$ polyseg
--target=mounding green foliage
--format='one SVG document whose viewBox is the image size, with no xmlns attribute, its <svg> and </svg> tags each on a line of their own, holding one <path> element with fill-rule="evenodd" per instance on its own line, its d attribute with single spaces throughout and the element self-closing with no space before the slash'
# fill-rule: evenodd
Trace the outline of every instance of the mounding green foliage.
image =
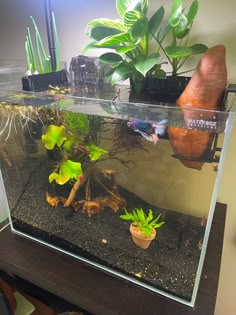
<svg viewBox="0 0 236 315">
<path fill-rule="evenodd" d="M 125 210 L 125 214 L 120 216 L 121 219 L 126 220 L 133 221 L 136 227 L 141 231 L 148 237 L 150 237 L 153 229 L 157 229 L 161 227 L 165 222 L 164 221 L 158 222 L 161 216 L 161 214 L 159 214 L 157 218 L 153 219 L 153 213 L 152 209 L 149 209 L 148 215 L 146 215 L 142 208 L 135 208 L 131 211 L 133 212 L 128 212 L 126 208 Z"/>
<path fill-rule="evenodd" d="M 112 84 L 115 84 L 130 78 L 135 82 L 142 80 L 146 77 L 153 77 L 160 78 L 165 77 L 166 73 L 163 69 L 163 65 L 169 63 L 172 68 L 172 75 L 175 76 L 179 74 L 182 66 L 191 55 L 200 54 L 204 53 L 208 47 L 202 44 L 195 44 L 188 47 L 188 41 L 193 22 L 198 12 L 198 0 L 193 0 L 188 12 L 183 6 L 183 0 L 174 0 L 169 18 L 166 20 L 164 16 L 165 12 L 164 6 L 159 7 L 149 19 L 148 12 L 149 4 L 148 0 L 116 0 L 116 5 L 117 11 L 120 16 L 120 20 L 114 20 L 106 18 L 94 19 L 87 24 L 86 33 L 88 37 L 93 41 L 84 48 L 84 53 L 92 49 L 105 48 L 109 50 L 108 52 L 101 54 L 99 58 L 104 64 L 109 65 L 111 69 L 106 78 L 110 79 Z M 171 44 L 166 44 L 167 37 Z"/>
</svg>

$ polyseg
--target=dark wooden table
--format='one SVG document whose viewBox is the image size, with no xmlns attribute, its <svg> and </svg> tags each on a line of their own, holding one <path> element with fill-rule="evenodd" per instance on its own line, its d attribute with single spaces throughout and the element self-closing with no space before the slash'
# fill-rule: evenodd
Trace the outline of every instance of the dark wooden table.
<svg viewBox="0 0 236 315">
<path fill-rule="evenodd" d="M 171 300 L 126 281 L 94 268 L 80 261 L 49 248 L 38 243 L 14 234 L 7 227 L 0 235 L 0 269 L 10 272 L 64 299 L 69 302 L 82 308 L 96 315 L 185 315 L 193 314 L 196 315 L 214 315 L 215 306 L 219 275 L 223 241 L 226 212 L 227 206 L 224 204 L 217 203 L 209 241 L 206 256 L 196 303 L 194 309 Z"/>
</svg>

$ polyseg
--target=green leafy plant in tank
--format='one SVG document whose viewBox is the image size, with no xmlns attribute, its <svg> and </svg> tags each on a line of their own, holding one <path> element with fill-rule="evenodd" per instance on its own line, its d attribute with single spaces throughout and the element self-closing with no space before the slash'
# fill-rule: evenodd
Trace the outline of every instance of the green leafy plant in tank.
<svg viewBox="0 0 236 315">
<path fill-rule="evenodd" d="M 81 161 L 73 161 L 68 157 L 73 156 L 73 151 L 79 149 L 83 154 L 83 159 L 88 158 L 92 161 L 96 161 L 103 155 L 107 153 L 107 151 L 99 147 L 94 144 L 89 144 L 86 146 L 80 145 L 80 140 L 70 131 L 66 131 L 65 126 L 48 125 L 46 132 L 42 136 L 42 140 L 44 144 L 46 149 L 50 150 L 54 150 L 56 146 L 61 152 L 61 160 L 56 168 L 49 176 L 49 182 L 51 183 L 55 180 L 57 184 L 62 185 L 66 184 L 69 181 L 75 182 L 76 187 L 78 191 L 79 186 L 83 180 L 83 173 Z M 65 203 L 66 206 L 70 204 L 74 197 L 75 189 L 73 189 L 71 193 L 74 195 L 70 195 Z M 72 187 L 75 188 L 75 186 Z"/>
<path fill-rule="evenodd" d="M 160 220 L 161 214 L 159 214 L 154 220 L 153 215 L 153 210 L 149 209 L 148 215 L 144 212 L 142 208 L 135 208 L 131 211 L 133 212 L 128 212 L 126 208 L 125 210 L 125 214 L 121 215 L 120 214 L 120 218 L 124 220 L 128 220 L 133 222 L 135 227 L 136 227 L 141 231 L 148 237 L 150 237 L 152 233 L 153 229 L 157 229 L 161 227 L 165 222 L 164 221 L 158 222 Z"/>
<path fill-rule="evenodd" d="M 66 112 L 62 115 L 57 115 L 58 120 L 56 124 L 48 125 L 42 138 L 45 148 L 51 152 L 50 157 L 57 161 L 55 168 L 49 175 L 49 182 L 62 186 L 66 184 L 72 185 L 69 195 L 65 198 L 60 196 L 57 198 L 51 196 L 47 193 L 47 201 L 50 205 L 55 206 L 62 202 L 64 206 L 72 206 L 73 209 L 77 210 L 80 208 L 89 215 L 97 213 L 108 206 L 115 211 L 118 211 L 125 203 L 124 199 L 119 195 L 115 181 L 115 177 L 116 171 L 109 169 L 101 169 L 97 164 L 102 161 L 103 156 L 110 153 L 98 145 L 99 141 L 98 130 L 101 129 L 102 123 L 101 118 L 90 115 Z M 97 196 L 93 197 L 92 190 L 96 191 Z M 78 193 L 80 194 L 79 201 L 76 198 Z M 53 185 L 54 189 L 59 190 L 55 188 L 58 185 Z M 67 188 L 65 188 L 64 193 L 67 193 Z"/>
<path fill-rule="evenodd" d="M 161 216 L 161 214 L 159 214 L 154 220 L 153 215 L 153 210 L 151 209 L 150 208 L 148 214 L 145 213 L 142 208 L 135 208 L 131 211 L 133 212 L 128 212 L 126 208 L 125 210 L 125 214 L 121 215 L 120 218 L 124 220 L 131 221 L 132 221 L 131 225 L 130 226 L 130 231 L 133 240 L 136 245 L 143 249 L 147 249 L 156 235 L 156 229 L 158 229 L 163 226 L 165 222 L 163 221 L 159 221 Z"/>
</svg>

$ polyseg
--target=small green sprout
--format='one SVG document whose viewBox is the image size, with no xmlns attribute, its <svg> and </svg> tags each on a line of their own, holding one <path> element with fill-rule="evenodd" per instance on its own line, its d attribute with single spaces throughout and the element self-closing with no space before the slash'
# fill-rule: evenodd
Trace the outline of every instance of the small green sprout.
<svg viewBox="0 0 236 315">
<path fill-rule="evenodd" d="M 120 216 L 121 219 L 129 221 L 129 220 L 134 222 L 134 225 L 148 237 L 150 237 L 153 229 L 157 229 L 161 227 L 165 222 L 164 221 L 158 222 L 161 216 L 161 214 L 159 214 L 157 218 L 153 219 L 153 213 L 152 209 L 149 209 L 148 215 L 146 215 L 142 208 L 134 208 L 132 212 L 128 212 L 126 208 L 125 210 L 125 214 Z"/>
</svg>

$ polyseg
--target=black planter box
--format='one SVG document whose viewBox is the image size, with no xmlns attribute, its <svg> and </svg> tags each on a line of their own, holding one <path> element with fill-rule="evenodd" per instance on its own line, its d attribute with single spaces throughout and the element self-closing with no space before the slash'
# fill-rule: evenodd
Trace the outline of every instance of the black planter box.
<svg viewBox="0 0 236 315">
<path fill-rule="evenodd" d="M 56 86 L 64 86 L 68 84 L 68 76 L 66 70 L 63 69 L 63 70 L 52 72 L 27 76 L 22 77 L 22 89 L 25 91 L 29 91 L 38 92 L 48 90 L 49 86 L 49 85 Z"/>
<path fill-rule="evenodd" d="M 149 78 L 145 78 L 142 83 L 143 84 L 142 88 L 141 93 L 147 100 L 154 100 L 160 102 L 174 102 L 174 104 L 180 95 L 181 95 L 191 78 L 191 77 L 180 76 L 174 77 L 170 76 L 166 76 L 165 78 L 160 79 L 151 77 Z M 130 81 L 131 91 L 135 93 L 135 84 L 132 80 Z"/>
</svg>

